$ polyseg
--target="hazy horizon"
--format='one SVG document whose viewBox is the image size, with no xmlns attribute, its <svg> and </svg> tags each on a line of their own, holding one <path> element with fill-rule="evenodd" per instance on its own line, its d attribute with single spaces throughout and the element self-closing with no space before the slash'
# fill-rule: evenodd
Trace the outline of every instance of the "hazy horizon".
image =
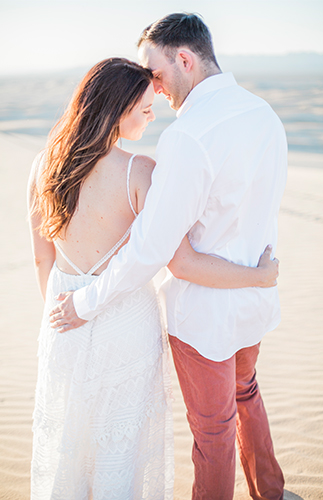
<svg viewBox="0 0 323 500">
<path fill-rule="evenodd" d="M 258 76 L 264 75 L 287 76 L 295 75 L 300 76 L 304 75 L 323 76 L 323 53 L 313 52 L 294 52 L 296 53 L 278 54 L 218 54 L 217 57 L 218 62 L 223 72 L 228 71 L 239 74 L 254 74 Z M 15 71 L 0 73 L 0 78 L 21 77 L 66 74 L 76 72 L 85 72 L 98 62 L 93 60 L 90 64 L 76 65 L 62 68 L 42 69 L 41 68 L 28 70 L 19 68 Z M 114 57 L 114 54 L 107 54 L 106 57 Z"/>
</svg>

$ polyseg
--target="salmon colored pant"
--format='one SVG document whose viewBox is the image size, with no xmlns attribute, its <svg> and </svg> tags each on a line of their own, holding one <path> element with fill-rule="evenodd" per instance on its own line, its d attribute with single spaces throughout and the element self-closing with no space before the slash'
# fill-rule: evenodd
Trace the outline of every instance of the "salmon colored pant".
<svg viewBox="0 0 323 500">
<path fill-rule="evenodd" d="M 255 365 L 258 357 L 260 344 L 240 350 L 228 360 L 217 362 L 204 358 L 192 347 L 173 336 L 169 336 L 175 365 L 187 410 L 187 417 L 194 439 L 192 454 L 195 474 L 192 495 L 192 500 L 232 500 L 234 491 L 235 475 L 235 443 L 236 437 L 241 461 L 248 484 L 251 497 L 256 500 L 283 500 L 283 492 L 284 480 L 282 472 L 275 458 L 267 417 L 256 379 Z"/>
</svg>

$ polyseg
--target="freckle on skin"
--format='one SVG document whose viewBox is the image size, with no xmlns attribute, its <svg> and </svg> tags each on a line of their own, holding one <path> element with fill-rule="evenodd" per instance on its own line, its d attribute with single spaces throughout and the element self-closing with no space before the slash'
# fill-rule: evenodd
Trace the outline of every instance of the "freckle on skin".
<svg viewBox="0 0 323 500">
<path fill-rule="evenodd" d="M 101 253 L 97 250 L 96 251 L 97 253 Z"/>
</svg>

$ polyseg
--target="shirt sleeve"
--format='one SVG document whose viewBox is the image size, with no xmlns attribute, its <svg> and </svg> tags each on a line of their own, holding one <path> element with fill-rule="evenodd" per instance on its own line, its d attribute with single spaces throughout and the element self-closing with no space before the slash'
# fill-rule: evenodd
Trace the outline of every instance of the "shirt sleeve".
<svg viewBox="0 0 323 500">
<path fill-rule="evenodd" d="M 160 268 L 168 264 L 185 235 L 202 214 L 205 208 L 212 182 L 212 177 L 209 158 L 202 144 L 196 139 L 181 131 L 167 130 L 162 134 L 158 144 L 156 154 L 157 163 L 152 178 L 152 184 L 147 194 L 144 208 L 137 218 L 133 225 L 129 242 L 111 260 L 108 266 L 95 281 L 89 285 L 74 292 L 73 299 L 76 312 L 79 317 L 86 320 L 91 320 L 103 310 L 107 305 L 121 300 L 128 294 L 143 286 L 158 272 Z"/>
</svg>

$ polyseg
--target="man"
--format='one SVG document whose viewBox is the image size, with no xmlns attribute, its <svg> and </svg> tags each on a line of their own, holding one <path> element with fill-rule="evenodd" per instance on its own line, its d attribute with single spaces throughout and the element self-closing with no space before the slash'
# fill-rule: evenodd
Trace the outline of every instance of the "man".
<svg viewBox="0 0 323 500">
<path fill-rule="evenodd" d="M 177 110 L 177 120 L 162 134 L 157 147 L 157 164 L 144 209 L 134 224 L 130 241 L 111 262 L 109 266 L 93 284 L 67 296 L 64 302 L 53 311 L 53 324 L 64 331 L 93 318 L 108 304 L 141 286 L 170 261 L 185 234 L 189 231 L 191 243 L 196 250 L 217 255 L 234 262 L 256 266 L 260 254 L 268 242 L 277 245 L 277 215 L 286 180 L 286 139 L 282 124 L 267 103 L 238 86 L 231 73 L 222 74 L 214 55 L 210 32 L 197 15 L 172 14 L 156 22 L 144 30 L 138 44 L 141 63 L 153 70 L 155 93 L 164 93 L 172 108 Z M 277 326 L 280 318 L 277 288 L 224 290 L 206 288 L 173 278 L 167 288 L 168 325 L 174 360 L 187 409 L 187 417 L 194 437 L 193 456 L 195 474 L 192 499 L 229 500 L 233 498 L 235 465 L 235 438 L 237 434 L 240 455 L 252 499 L 283 500 L 283 475 L 275 458 L 267 419 L 255 376 L 255 365 L 262 336 Z"/>
</svg>

